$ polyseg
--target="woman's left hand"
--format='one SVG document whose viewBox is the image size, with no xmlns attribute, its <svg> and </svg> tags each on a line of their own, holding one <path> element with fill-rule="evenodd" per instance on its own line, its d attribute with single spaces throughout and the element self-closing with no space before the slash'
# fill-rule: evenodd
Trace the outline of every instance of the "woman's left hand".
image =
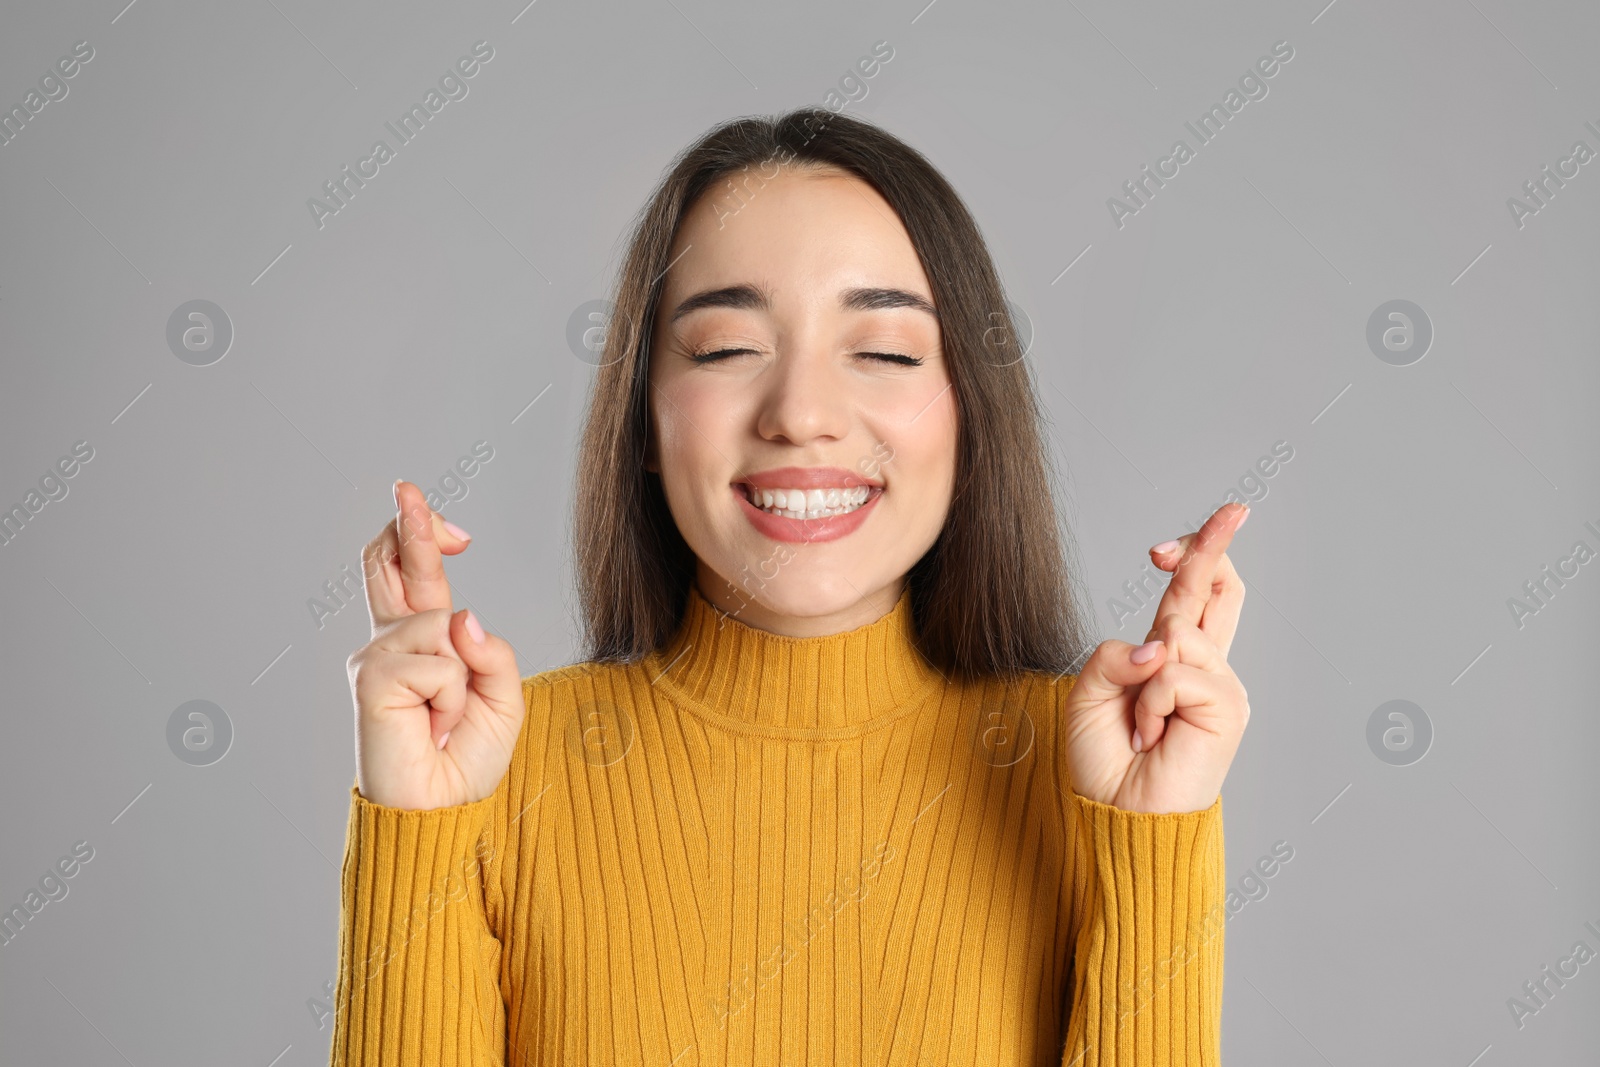
<svg viewBox="0 0 1600 1067">
<path fill-rule="evenodd" d="M 1145 641 L 1160 640 L 1153 648 L 1110 639 L 1100 644 L 1082 668 L 1067 698 L 1064 713 L 1070 785 L 1080 796 L 1125 810 L 1155 813 L 1199 811 L 1212 806 L 1240 743 L 1249 717 L 1248 693 L 1225 660 L 1237 626 L 1245 590 L 1225 551 L 1249 509 L 1232 501 L 1217 510 L 1197 532 L 1178 538 L 1178 546 L 1163 553 L 1150 549 L 1157 567 L 1176 570 L 1155 613 L 1156 622 Z M 1130 658 L 1141 647 L 1154 654 L 1142 664 Z"/>
</svg>

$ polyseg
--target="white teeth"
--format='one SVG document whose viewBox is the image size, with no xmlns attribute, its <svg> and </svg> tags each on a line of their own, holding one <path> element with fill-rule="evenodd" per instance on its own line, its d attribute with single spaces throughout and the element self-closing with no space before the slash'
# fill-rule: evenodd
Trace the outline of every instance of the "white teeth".
<svg viewBox="0 0 1600 1067">
<path fill-rule="evenodd" d="M 851 512 L 862 506 L 871 496 L 871 487 L 861 486 L 850 488 L 837 487 L 825 489 L 767 489 L 746 486 L 748 495 L 754 505 L 770 513 L 797 519 L 814 519 Z"/>
</svg>

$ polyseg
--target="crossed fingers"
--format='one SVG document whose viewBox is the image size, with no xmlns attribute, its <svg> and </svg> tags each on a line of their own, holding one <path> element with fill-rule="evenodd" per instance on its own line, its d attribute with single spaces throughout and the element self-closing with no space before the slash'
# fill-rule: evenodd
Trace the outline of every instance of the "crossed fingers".
<svg viewBox="0 0 1600 1067">
<path fill-rule="evenodd" d="M 1226 552 L 1234 534 L 1248 516 L 1248 507 L 1231 503 L 1216 510 L 1198 531 L 1178 537 L 1175 547 L 1161 553 L 1152 548 L 1152 557 L 1159 565 L 1176 563 L 1176 570 L 1155 612 L 1156 623 L 1146 635 L 1147 642 L 1156 638 L 1159 622 L 1165 615 L 1175 613 L 1195 625 L 1210 638 L 1222 657 L 1226 658 L 1238 626 L 1245 588 Z"/>
</svg>

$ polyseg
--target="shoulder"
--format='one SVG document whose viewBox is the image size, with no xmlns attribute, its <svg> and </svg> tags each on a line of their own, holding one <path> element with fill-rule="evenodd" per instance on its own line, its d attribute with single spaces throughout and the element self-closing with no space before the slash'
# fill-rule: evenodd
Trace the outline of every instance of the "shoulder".
<svg viewBox="0 0 1600 1067">
<path fill-rule="evenodd" d="M 1070 739 L 1065 718 L 1067 697 L 1077 681 L 1077 675 L 1033 670 L 984 677 L 979 684 L 962 695 L 964 728 L 973 730 L 973 745 L 979 759 L 1015 777 L 1024 778 L 1040 803 L 1035 815 L 1044 821 L 1058 848 L 1069 786 L 1067 749 Z"/>
<path fill-rule="evenodd" d="M 1018 749 L 1013 752 L 1019 760 L 1030 750 L 1036 754 L 1043 769 L 1053 776 L 1059 768 L 1066 733 L 1061 727 L 1067 696 L 1076 681 L 1077 675 L 1029 670 L 1004 676 L 990 675 L 969 684 L 962 704 L 977 713 L 979 734 L 994 738 L 1014 738 Z"/>
<path fill-rule="evenodd" d="M 532 700 L 535 696 L 546 697 L 564 684 L 590 678 L 608 671 L 619 669 L 618 665 L 590 662 L 580 662 L 549 669 L 521 678 L 525 698 Z"/>
<path fill-rule="evenodd" d="M 1023 670 L 1007 676 L 987 676 L 981 683 L 984 692 L 1011 705 L 1027 708 L 1031 714 L 1054 714 L 1064 709 L 1066 698 L 1077 681 L 1077 675 L 1033 670 Z"/>
<path fill-rule="evenodd" d="M 632 706 L 633 694 L 642 690 L 636 683 L 645 677 L 643 664 L 585 661 L 543 671 L 521 678 L 526 714 L 519 741 L 522 758 L 542 764 L 553 748 L 560 746 L 581 749 L 598 737 L 631 736 L 635 717 Z"/>
<path fill-rule="evenodd" d="M 525 704 L 529 712 L 548 711 L 555 709 L 575 707 L 579 704 L 626 691 L 626 679 L 640 669 L 638 665 L 604 662 L 586 661 L 561 666 L 526 676 L 521 679 Z"/>
</svg>

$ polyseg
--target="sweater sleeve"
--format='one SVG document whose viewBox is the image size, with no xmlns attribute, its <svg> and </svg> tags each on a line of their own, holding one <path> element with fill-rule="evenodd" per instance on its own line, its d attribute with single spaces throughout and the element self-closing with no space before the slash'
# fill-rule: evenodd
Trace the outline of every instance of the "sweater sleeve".
<svg viewBox="0 0 1600 1067">
<path fill-rule="evenodd" d="M 1066 879 L 1070 973 L 1063 1067 L 1111 1067 L 1219 1064 L 1226 881 L 1220 794 L 1207 810 L 1159 814 L 1132 812 L 1085 798 L 1068 787 L 1062 788 L 1069 869 Z"/>
<path fill-rule="evenodd" d="M 501 1064 L 506 1056 L 506 1001 L 499 982 L 502 941 L 489 916 L 503 913 L 486 905 L 485 894 L 501 844 L 495 839 L 505 820 L 495 817 L 506 793 L 504 783 L 490 797 L 463 805 L 415 812 L 369 802 L 353 784 L 342 870 L 335 1022 L 329 1062 L 332 1067 Z"/>
</svg>

